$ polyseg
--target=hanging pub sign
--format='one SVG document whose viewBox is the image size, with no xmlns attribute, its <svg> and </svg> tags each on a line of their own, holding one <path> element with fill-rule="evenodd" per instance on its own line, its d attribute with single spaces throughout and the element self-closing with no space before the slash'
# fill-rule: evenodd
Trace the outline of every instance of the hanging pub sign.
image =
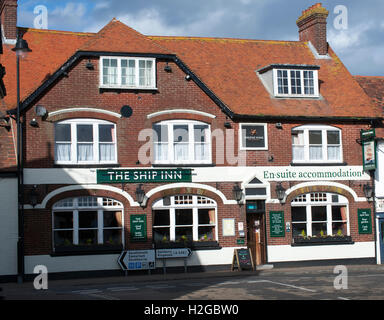
<svg viewBox="0 0 384 320">
<path fill-rule="evenodd" d="M 101 170 L 97 170 L 97 184 L 104 183 L 161 183 L 188 182 L 192 182 L 192 169 L 105 169 Z"/>
<path fill-rule="evenodd" d="M 375 170 L 377 166 L 376 161 L 376 149 L 375 132 L 374 128 L 369 130 L 361 130 L 362 153 L 363 155 L 363 163 L 364 171 L 366 171 Z"/>
</svg>

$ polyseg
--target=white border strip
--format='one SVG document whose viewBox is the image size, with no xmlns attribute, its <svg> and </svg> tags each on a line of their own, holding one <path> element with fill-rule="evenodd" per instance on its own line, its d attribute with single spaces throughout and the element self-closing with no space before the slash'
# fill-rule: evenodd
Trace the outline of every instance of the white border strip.
<svg viewBox="0 0 384 320">
<path fill-rule="evenodd" d="M 286 195 L 284 199 L 284 203 L 285 202 L 290 193 L 291 193 L 298 189 L 306 187 L 317 186 L 331 186 L 343 189 L 350 193 L 353 197 L 355 202 L 367 202 L 367 199 L 363 197 L 358 197 L 355 191 L 346 185 L 334 182 L 326 181 L 316 181 L 312 182 L 307 182 L 296 185 L 286 191 Z"/>
<path fill-rule="evenodd" d="M 151 198 L 155 193 L 169 189 L 182 188 L 194 188 L 203 189 L 211 192 L 214 193 L 220 197 L 224 204 L 236 204 L 238 203 L 234 200 L 228 200 L 222 192 L 208 185 L 192 183 L 177 183 L 173 184 L 163 185 L 150 190 L 150 191 L 146 193 L 146 198 Z"/>
<path fill-rule="evenodd" d="M 91 108 L 87 108 L 83 107 L 85 108 L 74 108 L 64 109 L 52 112 L 50 112 L 48 118 L 59 115 L 67 113 L 78 112 L 91 112 L 95 113 L 106 114 L 117 118 L 121 118 L 123 117 L 119 114 L 108 110 Z"/>
<path fill-rule="evenodd" d="M 205 112 L 195 110 L 187 109 L 174 109 L 170 110 L 166 110 L 157 112 L 147 115 L 147 119 L 150 119 L 159 116 L 168 114 L 181 113 L 185 113 L 199 115 L 211 118 L 213 119 L 217 117 L 216 116 Z"/>
<path fill-rule="evenodd" d="M 81 190 L 104 190 L 113 192 L 121 195 L 126 198 L 129 202 L 131 207 L 140 207 L 139 203 L 134 200 L 129 194 L 121 189 L 112 186 L 104 185 L 73 185 L 71 186 L 63 187 L 55 190 L 49 193 L 43 200 L 40 204 L 35 206 L 34 208 L 30 205 L 24 205 L 24 209 L 45 209 L 47 204 L 50 199 L 59 194 L 70 191 Z"/>
</svg>

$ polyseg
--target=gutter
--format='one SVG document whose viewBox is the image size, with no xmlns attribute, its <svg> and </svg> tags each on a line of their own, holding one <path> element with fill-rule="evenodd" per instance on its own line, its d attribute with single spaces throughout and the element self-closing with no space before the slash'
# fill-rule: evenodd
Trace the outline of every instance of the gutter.
<svg viewBox="0 0 384 320">
<path fill-rule="evenodd" d="M 336 121 L 353 123 L 360 122 L 378 123 L 384 120 L 384 118 L 380 117 L 369 117 L 365 118 L 351 117 L 337 117 L 307 116 L 289 116 L 283 115 L 279 116 L 261 115 L 252 115 L 238 114 L 234 114 L 232 119 L 238 121 L 262 120 L 269 121 L 302 121 L 325 122 L 334 122 Z"/>
</svg>

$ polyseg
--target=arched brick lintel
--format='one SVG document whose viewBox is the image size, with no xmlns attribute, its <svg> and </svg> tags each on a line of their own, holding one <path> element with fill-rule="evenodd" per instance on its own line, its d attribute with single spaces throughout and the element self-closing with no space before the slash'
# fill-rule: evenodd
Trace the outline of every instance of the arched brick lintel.
<svg viewBox="0 0 384 320">
<path fill-rule="evenodd" d="M 159 199 L 162 198 L 169 196 L 180 195 L 194 195 L 203 196 L 209 198 L 213 200 L 218 204 L 223 204 L 223 202 L 221 198 L 216 194 L 212 191 L 200 188 L 192 187 L 174 187 L 176 188 L 172 188 L 160 191 L 153 194 L 147 202 L 146 206 L 148 207 L 152 207 L 153 203 Z"/>
<path fill-rule="evenodd" d="M 354 197 L 350 192 L 345 189 L 341 187 L 335 186 L 331 186 L 320 185 L 316 186 L 305 186 L 297 189 L 293 191 L 287 196 L 286 203 L 291 203 L 294 198 L 300 195 L 309 193 L 318 192 L 335 193 L 346 197 L 350 203 L 351 202 L 354 201 Z"/>
</svg>

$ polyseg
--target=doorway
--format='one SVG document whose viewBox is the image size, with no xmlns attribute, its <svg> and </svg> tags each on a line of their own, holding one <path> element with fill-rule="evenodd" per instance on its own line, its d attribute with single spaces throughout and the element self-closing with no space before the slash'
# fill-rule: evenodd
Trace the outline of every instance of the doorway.
<svg viewBox="0 0 384 320">
<path fill-rule="evenodd" d="M 384 264 L 384 217 L 381 216 L 378 221 L 379 221 L 379 234 L 380 256 L 380 263 L 383 264 Z"/>
<path fill-rule="evenodd" d="M 248 247 L 251 251 L 255 266 L 266 264 L 266 252 L 265 229 L 265 218 L 264 201 L 257 203 L 255 202 L 247 203 L 247 239 Z"/>
</svg>

